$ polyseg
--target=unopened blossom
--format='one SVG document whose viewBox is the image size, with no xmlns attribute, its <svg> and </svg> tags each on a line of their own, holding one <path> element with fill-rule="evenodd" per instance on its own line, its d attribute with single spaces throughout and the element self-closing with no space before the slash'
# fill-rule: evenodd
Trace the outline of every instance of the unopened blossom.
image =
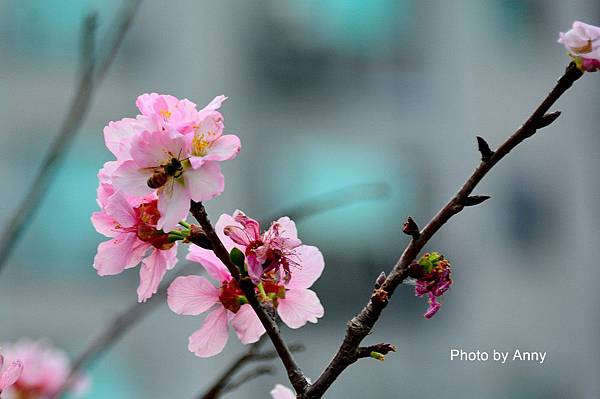
<svg viewBox="0 0 600 399">
<path fill-rule="evenodd" d="M 255 285 L 267 274 L 272 274 L 277 279 L 281 278 L 285 281 L 289 281 L 294 270 L 302 269 L 304 251 L 306 246 L 298 239 L 295 223 L 287 217 L 283 217 L 272 223 L 268 229 L 261 234 L 259 222 L 246 216 L 242 211 L 237 210 L 231 215 L 223 214 L 219 219 L 215 227 L 221 239 L 228 251 L 235 247 L 241 250 L 245 255 L 248 268 L 248 273 Z"/>
<path fill-rule="evenodd" d="M 450 287 L 452 283 L 451 272 L 452 272 L 450 263 L 441 255 L 435 252 L 424 254 L 419 260 L 418 265 L 422 268 L 420 275 L 416 280 L 415 295 L 421 297 L 426 294 L 428 295 L 428 302 L 429 306 L 427 311 L 424 315 L 428 320 L 435 315 L 441 307 L 441 303 L 436 299 L 445 293 Z"/>
<path fill-rule="evenodd" d="M 272 399 L 294 399 L 297 397 L 296 396 L 292 390 L 280 384 L 276 384 L 275 386 L 270 392 Z"/>
<path fill-rule="evenodd" d="M 563 44 L 573 58 L 579 68 L 585 71 L 592 72 L 600 69 L 600 27 L 590 25 L 580 21 L 575 21 L 572 26 L 572 29 L 565 33 L 560 32 L 558 42 Z"/>
<path fill-rule="evenodd" d="M 219 96 L 203 109 L 197 110 L 196 105 L 188 100 L 179 100 L 172 96 L 151 93 L 138 96 L 137 104 L 142 114 L 134 118 L 126 118 L 117 122 L 110 122 L 104 130 L 105 142 L 107 146 L 116 157 L 116 164 L 110 178 L 117 188 L 132 196 L 144 196 L 154 193 L 158 195 L 158 208 L 161 215 L 157 223 L 158 229 L 171 230 L 188 215 L 190 200 L 199 201 L 206 201 L 222 193 L 224 186 L 224 178 L 221 172 L 219 163 L 236 157 L 241 147 L 238 136 L 223 134 L 223 117 L 217 110 L 226 97 Z"/>
<path fill-rule="evenodd" d="M 102 209 L 92 215 L 92 222 L 97 231 L 111 239 L 99 244 L 94 261 L 94 267 L 100 276 L 115 275 L 126 269 L 134 267 L 141 263 L 140 272 L 140 281 L 137 291 L 139 302 L 144 302 L 156 292 L 160 283 L 167 271 L 173 268 L 176 263 L 177 244 L 169 240 L 169 234 L 157 229 L 157 223 L 160 216 L 157 206 L 157 196 L 135 197 L 129 196 L 115 189 L 111 184 L 102 181 L 102 176 L 98 192 L 98 202 Z"/>
<path fill-rule="evenodd" d="M 0 393 L 8 388 L 16 382 L 20 377 L 22 373 L 23 369 L 23 364 L 21 360 L 14 360 L 9 363 L 5 367 L 4 362 L 5 364 L 4 358 L 2 354 L 0 354 Z"/>
<path fill-rule="evenodd" d="M 62 386 L 66 382 L 70 372 L 71 366 L 69 359 L 63 351 L 54 347 L 45 341 L 35 341 L 27 339 L 21 339 L 15 343 L 4 345 L 6 360 L 19 359 L 22 364 L 22 373 L 15 383 L 4 391 L 2 398 L 11 399 L 46 399 L 52 397 Z M 77 395 L 85 391 L 87 384 L 86 378 L 80 376 L 73 382 L 71 391 Z"/>
</svg>

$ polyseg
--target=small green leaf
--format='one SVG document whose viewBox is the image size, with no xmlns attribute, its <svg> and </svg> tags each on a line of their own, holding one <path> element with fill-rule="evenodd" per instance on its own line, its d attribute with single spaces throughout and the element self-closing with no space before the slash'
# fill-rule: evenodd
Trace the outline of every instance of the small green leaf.
<svg viewBox="0 0 600 399">
<path fill-rule="evenodd" d="M 245 256 L 243 252 L 238 249 L 238 248 L 234 247 L 231 251 L 230 254 L 230 258 L 233 263 L 241 270 L 245 270 L 244 269 Z"/>
</svg>

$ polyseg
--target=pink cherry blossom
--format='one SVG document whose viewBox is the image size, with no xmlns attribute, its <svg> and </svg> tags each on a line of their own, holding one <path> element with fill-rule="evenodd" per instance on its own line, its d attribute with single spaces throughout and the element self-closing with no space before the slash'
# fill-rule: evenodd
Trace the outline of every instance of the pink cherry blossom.
<svg viewBox="0 0 600 399">
<path fill-rule="evenodd" d="M 576 20 L 572 25 L 572 29 L 565 33 L 560 32 L 558 42 L 564 45 L 574 59 L 580 69 L 591 72 L 600 69 L 600 27 L 587 24 Z"/>
<path fill-rule="evenodd" d="M 292 390 L 280 384 L 276 384 L 275 386 L 270 392 L 272 399 L 294 399 L 297 397 L 296 396 Z"/>
<path fill-rule="evenodd" d="M 23 364 L 21 360 L 14 360 L 4 368 L 4 357 L 0 353 L 0 393 L 7 388 L 14 384 L 20 377 L 22 373 L 23 369 Z"/>
<path fill-rule="evenodd" d="M 99 244 L 94 261 L 94 267 L 100 276 L 120 274 L 124 269 L 135 267 L 141 262 L 140 273 L 140 282 L 137 292 L 139 302 L 144 302 L 156 292 L 160 283 L 166 272 L 174 267 L 177 261 L 176 255 L 177 247 L 176 243 L 170 242 L 168 235 L 156 227 L 159 216 L 156 197 L 152 195 L 141 198 L 127 196 L 101 179 L 98 201 L 103 210 L 92 214 L 92 222 L 97 231 L 111 239 Z"/>
<path fill-rule="evenodd" d="M 6 359 L 19 359 L 22 364 L 22 372 L 20 376 L 12 386 L 6 389 L 7 398 L 20 398 L 37 399 L 48 398 L 55 394 L 65 382 L 70 372 L 70 362 L 65 353 L 44 341 L 35 341 L 27 339 L 22 339 L 14 344 L 5 345 Z M 82 394 L 87 385 L 87 378 L 80 377 L 73 383 L 73 393 Z"/>
<path fill-rule="evenodd" d="M 265 274 L 275 271 L 275 277 L 289 281 L 292 273 L 291 268 L 299 269 L 303 266 L 300 257 L 303 245 L 298 238 L 295 223 L 287 217 L 283 217 L 272 223 L 268 230 L 261 234 L 259 223 L 255 220 L 248 217 L 241 210 L 236 210 L 232 216 L 222 215 L 216 225 L 216 230 L 229 251 L 235 246 L 245 253 L 249 275 L 256 285 Z"/>
<path fill-rule="evenodd" d="M 202 342 L 201 350 L 197 351 L 196 343 L 201 335 L 208 331 L 221 332 L 211 339 L 219 339 L 219 353 L 226 342 L 221 339 L 227 332 L 227 320 L 231 320 L 231 324 L 243 343 L 254 342 L 264 333 L 264 329 L 249 305 L 239 305 L 246 300 L 241 291 L 225 266 L 212 251 L 192 245 L 187 259 L 201 264 L 212 278 L 221 284 L 218 290 L 202 277 L 194 276 L 180 277 L 178 282 L 169 288 L 169 303 L 173 311 L 180 314 L 200 314 L 216 304 L 214 312 L 224 313 L 223 308 L 229 311 L 228 317 L 216 318 L 207 318 L 199 333 L 190 337 L 190 351 L 203 354 L 206 350 L 205 346 L 214 345 L 207 342 Z M 297 267 L 287 280 L 275 277 L 279 270 L 272 269 L 265 273 L 256 291 L 259 300 L 270 303 L 276 310 L 281 320 L 291 328 L 300 328 L 308 322 L 315 323 L 324 315 L 324 310 L 316 293 L 309 289 L 320 276 L 324 268 L 324 259 L 317 247 L 305 245 L 295 246 L 294 257 Z M 216 224 L 217 232 L 227 249 L 231 250 L 235 245 L 234 241 L 223 233 L 223 228 L 234 220 L 227 214 L 221 216 Z M 281 218 L 280 234 L 295 236 L 295 227 L 289 218 Z M 184 289 L 193 283 L 195 289 Z M 244 339 L 249 334 L 253 340 Z M 208 289 L 212 294 L 206 295 Z"/>
<path fill-rule="evenodd" d="M 194 261 L 201 262 L 207 272 L 216 282 L 216 286 L 207 279 L 200 276 L 181 276 L 176 278 L 169 288 L 167 300 L 169 306 L 176 314 L 196 316 L 209 311 L 201 327 L 189 337 L 188 349 L 199 357 L 211 357 L 221 352 L 227 343 L 229 332 L 228 324 L 233 328 L 241 342 L 245 344 L 256 342 L 265 331 L 260 321 L 251 307 L 246 301 L 243 293 L 227 269 L 211 251 L 192 245 L 187 259 Z"/>
<path fill-rule="evenodd" d="M 158 206 L 161 216 L 157 224 L 158 229 L 171 230 L 186 217 L 189 210 L 190 200 L 205 201 L 221 194 L 224 188 L 224 178 L 220 169 L 219 162 L 235 158 L 240 151 L 241 145 L 238 136 L 223 134 L 223 116 L 217 111 L 226 97 L 221 95 L 214 99 L 204 108 L 198 111 L 195 104 L 187 99 L 181 100 L 169 95 L 151 93 L 139 96 L 136 102 L 142 114 L 133 119 L 128 117 L 117 122 L 110 122 L 104 129 L 105 143 L 117 159 L 117 164 L 110 167 L 110 178 L 117 188 L 130 195 L 143 196 L 153 193 L 158 193 Z"/>
</svg>

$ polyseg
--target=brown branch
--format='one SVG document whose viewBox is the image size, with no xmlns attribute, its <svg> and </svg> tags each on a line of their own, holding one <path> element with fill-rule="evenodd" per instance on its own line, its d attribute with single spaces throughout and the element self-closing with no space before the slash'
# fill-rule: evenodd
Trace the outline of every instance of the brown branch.
<svg viewBox="0 0 600 399">
<path fill-rule="evenodd" d="M 272 351 L 260 352 L 258 351 L 264 342 L 266 342 L 267 336 L 263 335 L 256 343 L 250 345 L 248 349 L 237 357 L 223 372 L 206 392 L 199 397 L 199 399 L 216 399 L 226 392 L 231 391 L 232 389 L 230 381 L 240 368 L 253 361 L 263 361 L 275 359 L 279 354 L 273 350 Z M 291 344 L 289 348 L 291 352 L 299 352 L 305 349 L 303 345 L 299 344 Z M 242 384 L 237 384 L 236 388 Z"/>
<path fill-rule="evenodd" d="M 377 344 L 365 347 L 361 347 L 357 348 L 356 352 L 357 358 L 362 358 L 373 357 L 373 353 L 384 355 L 386 355 L 391 352 L 396 352 L 397 348 L 396 346 L 391 344 L 384 343 Z M 383 359 L 378 359 L 381 360 Z"/>
<path fill-rule="evenodd" d="M 29 221 L 41 203 L 56 174 L 57 168 L 71 144 L 88 111 L 95 89 L 104 78 L 109 67 L 114 59 L 131 24 L 141 0 L 128 0 L 128 5 L 121 12 L 117 29 L 105 57 L 98 64 L 94 58 L 93 37 L 96 25 L 96 18 L 94 14 L 86 18 L 83 32 L 81 56 L 81 74 L 75 96 L 72 101 L 71 106 L 62 124 L 58 134 L 47 153 L 39 168 L 36 176 L 23 199 L 2 233 L 0 241 L 0 271 L 2 270 Z"/>
<path fill-rule="evenodd" d="M 296 391 L 302 393 L 308 385 L 308 381 L 295 361 L 289 348 L 282 337 L 278 326 L 274 319 L 270 316 L 269 312 L 256 297 L 254 285 L 248 277 L 242 278 L 238 269 L 231 260 L 228 252 L 219 238 L 210 221 L 202 203 L 192 201 L 190 212 L 196 218 L 204 232 L 212 244 L 212 249 L 215 254 L 227 268 L 231 274 L 239 283 L 240 287 L 263 325 L 277 352 L 286 370 L 291 383 Z"/>
<path fill-rule="evenodd" d="M 409 266 L 421 250 L 439 229 L 453 216 L 460 212 L 465 207 L 465 201 L 485 175 L 503 158 L 514 148 L 537 131 L 555 121 L 559 113 L 547 114 L 548 110 L 575 81 L 580 78 L 583 74 L 572 62 L 556 85 L 524 124 L 493 153 L 484 149 L 484 158 L 472 174 L 455 195 L 431 220 L 422 231 L 418 239 L 411 240 L 408 245 L 379 290 L 375 290 L 369 302 L 353 319 L 348 322 L 345 336 L 342 343 L 334 357 L 313 385 L 309 386 L 304 393 L 300 392 L 299 398 L 321 398 L 330 386 L 347 367 L 356 361 L 360 343 L 371 331 L 398 285 L 407 277 Z M 480 151 L 483 142 L 479 139 Z"/>
</svg>

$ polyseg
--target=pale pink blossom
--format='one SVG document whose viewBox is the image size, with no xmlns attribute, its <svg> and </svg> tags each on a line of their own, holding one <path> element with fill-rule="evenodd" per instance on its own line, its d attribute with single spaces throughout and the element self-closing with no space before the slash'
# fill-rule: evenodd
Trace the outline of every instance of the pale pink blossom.
<svg viewBox="0 0 600 399">
<path fill-rule="evenodd" d="M 272 399 L 294 399 L 297 397 L 296 396 L 292 390 L 280 384 L 276 384 L 275 386 L 270 392 Z"/>
<path fill-rule="evenodd" d="M 64 352 L 45 341 L 35 341 L 27 339 L 21 339 L 14 344 L 5 346 L 5 354 L 7 359 L 19 359 L 22 363 L 22 373 L 15 383 L 4 392 L 7 398 L 45 399 L 50 397 L 56 393 L 66 381 L 69 375 L 71 365 L 69 360 Z M 73 393 L 80 394 L 86 389 L 87 381 L 85 377 L 78 377 L 73 385 Z"/>
<path fill-rule="evenodd" d="M 91 219 L 94 226 L 98 232 L 110 238 L 110 240 L 100 243 L 94 261 L 94 267 L 100 276 L 115 275 L 126 269 L 134 267 L 141 263 L 140 272 L 140 281 L 137 292 L 139 302 L 144 302 L 156 292 L 160 283 L 166 272 L 174 267 L 177 261 L 177 244 L 169 240 L 169 235 L 156 227 L 160 215 L 157 206 L 157 200 L 155 196 L 151 195 L 144 197 L 132 197 L 114 189 L 109 183 L 103 182 L 102 178 L 98 192 L 98 201 L 101 206 L 102 210 L 93 214 Z"/>
<path fill-rule="evenodd" d="M 23 364 L 21 360 L 14 360 L 9 363 L 5 368 L 4 365 L 4 358 L 2 354 L 0 354 L 0 393 L 15 383 L 20 377 L 22 373 L 23 369 Z"/>
<path fill-rule="evenodd" d="M 241 145 L 238 136 L 223 134 L 223 117 L 218 111 L 226 96 L 217 96 L 204 108 L 198 111 L 195 104 L 187 99 L 181 100 L 169 95 L 151 93 L 139 96 L 136 103 L 142 114 L 133 119 L 128 117 L 117 122 L 110 122 L 104 129 L 105 143 L 117 159 L 117 164 L 111 166 L 111 180 L 117 188 L 128 194 L 136 196 L 144 196 L 154 192 L 158 194 L 158 208 L 161 214 L 157 227 L 166 230 L 171 230 L 188 215 L 190 200 L 206 201 L 222 193 L 224 186 L 224 178 L 220 169 L 219 162 L 235 158 L 240 151 Z"/>
<path fill-rule="evenodd" d="M 242 291 L 227 269 L 211 251 L 192 245 L 188 256 L 189 260 L 201 262 L 207 272 L 216 281 L 216 286 L 207 279 L 200 276 L 181 276 L 176 278 L 169 288 L 167 300 L 169 306 L 176 314 L 196 316 L 208 311 L 209 312 L 200 328 L 189 337 L 188 349 L 199 357 L 211 357 L 221 352 L 227 343 L 229 332 L 229 324 L 233 328 L 241 342 L 245 344 L 256 342 L 265 331 L 260 321 L 251 307 L 247 302 Z"/>
<path fill-rule="evenodd" d="M 572 25 L 572 29 L 565 33 L 560 31 L 558 42 L 564 45 L 574 59 L 578 66 L 583 70 L 592 72 L 600 69 L 600 27 L 587 24 L 576 20 Z"/>
<path fill-rule="evenodd" d="M 220 217 L 216 225 L 216 229 L 224 244 L 229 251 L 235 246 L 245 254 L 249 276 L 256 285 L 266 273 L 275 272 L 274 276 L 289 282 L 292 272 L 292 268 L 297 269 L 302 268 L 302 262 L 301 255 L 304 247 L 298 238 L 295 223 L 287 217 L 283 217 L 272 223 L 269 228 L 261 234 L 259 223 L 255 220 L 246 216 L 242 211 L 236 210 L 232 216 L 225 214 Z"/>
</svg>

